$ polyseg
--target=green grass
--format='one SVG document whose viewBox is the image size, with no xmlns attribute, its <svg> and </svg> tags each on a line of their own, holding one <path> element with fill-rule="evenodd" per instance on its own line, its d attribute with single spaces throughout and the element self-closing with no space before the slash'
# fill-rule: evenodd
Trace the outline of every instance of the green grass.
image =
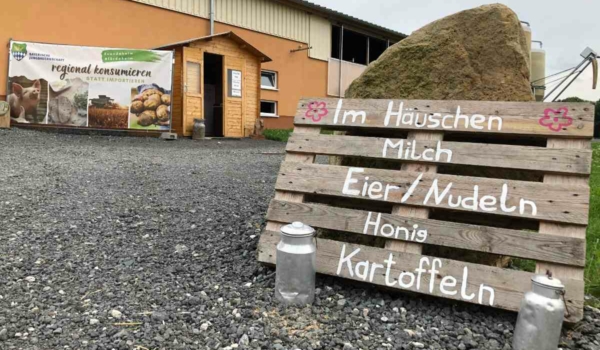
<svg viewBox="0 0 600 350">
<path fill-rule="evenodd" d="M 267 129 L 263 131 L 263 135 L 264 135 L 266 139 L 270 140 L 283 142 L 287 142 L 291 133 L 292 133 L 293 129 Z"/>
<path fill-rule="evenodd" d="M 585 276 L 586 284 L 586 293 L 594 295 L 596 297 L 600 297 L 600 143 L 593 143 L 593 150 L 592 173 L 589 183 L 591 196 L 590 201 L 589 223 L 587 231 L 587 237 L 586 244 L 587 248 Z"/>
<path fill-rule="evenodd" d="M 293 131 L 293 129 L 267 129 L 263 131 L 263 135 L 264 135 L 266 139 L 270 140 L 283 142 L 287 142 L 290 136 Z M 323 130 L 322 129 L 321 134 L 333 134 L 333 130 Z"/>
</svg>

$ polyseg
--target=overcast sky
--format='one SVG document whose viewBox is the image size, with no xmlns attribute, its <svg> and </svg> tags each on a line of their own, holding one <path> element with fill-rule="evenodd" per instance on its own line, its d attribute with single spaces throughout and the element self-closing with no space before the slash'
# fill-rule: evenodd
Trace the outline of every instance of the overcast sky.
<svg viewBox="0 0 600 350">
<path fill-rule="evenodd" d="M 510 0 L 494 1 L 470 0 L 310 0 L 316 3 L 382 26 L 408 34 L 437 19 L 467 9 L 490 3 L 503 3 L 515 11 L 521 20 L 531 23 L 533 40 L 541 40 L 546 51 L 546 76 L 577 65 L 582 61 L 580 54 L 587 45 L 600 54 L 600 0 Z M 592 90 L 592 70 L 591 65 L 560 97 L 576 96 L 593 101 L 600 99 L 600 87 L 596 90 Z M 547 92 L 551 89 L 555 84 L 549 86 Z"/>
</svg>

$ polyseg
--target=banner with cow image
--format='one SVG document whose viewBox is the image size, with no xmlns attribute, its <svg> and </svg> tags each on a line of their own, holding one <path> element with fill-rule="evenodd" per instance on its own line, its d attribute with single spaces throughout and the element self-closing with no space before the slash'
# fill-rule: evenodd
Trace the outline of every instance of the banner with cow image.
<svg viewBox="0 0 600 350">
<path fill-rule="evenodd" d="M 169 51 L 74 46 L 15 41 L 10 41 L 10 47 L 7 98 L 11 108 L 12 122 L 96 128 L 116 129 L 169 130 L 171 122 L 172 65 L 173 53 Z"/>
</svg>

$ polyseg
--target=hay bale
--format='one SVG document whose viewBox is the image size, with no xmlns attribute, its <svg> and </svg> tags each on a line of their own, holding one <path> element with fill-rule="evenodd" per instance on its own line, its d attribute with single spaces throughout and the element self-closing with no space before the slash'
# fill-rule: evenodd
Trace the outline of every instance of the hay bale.
<svg viewBox="0 0 600 350">
<path fill-rule="evenodd" d="M 413 33 L 408 37 L 392 46 L 366 69 L 364 73 L 351 84 L 346 93 L 346 98 L 380 98 L 450 100 L 535 101 L 530 86 L 528 65 L 529 55 L 526 39 L 517 15 L 509 8 L 500 4 L 492 4 L 479 7 L 454 14 L 431 23 Z"/>
</svg>

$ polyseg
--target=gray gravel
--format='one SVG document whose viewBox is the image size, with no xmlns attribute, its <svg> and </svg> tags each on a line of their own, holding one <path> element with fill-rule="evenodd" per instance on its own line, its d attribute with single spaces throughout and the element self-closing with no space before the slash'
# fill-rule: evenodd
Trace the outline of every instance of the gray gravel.
<svg viewBox="0 0 600 350">
<path fill-rule="evenodd" d="M 328 277 L 318 277 L 318 295 L 313 306 L 299 309 L 279 307 L 273 299 L 274 270 L 256 263 L 256 248 L 285 144 L 266 141 L 244 140 L 179 141 L 171 142 L 142 138 L 74 135 L 0 129 L 0 338 L 0 349 L 324 349 L 510 349 L 516 314 L 408 294 L 394 294 Z M 600 350 L 600 311 L 587 308 L 584 321 L 564 333 L 563 348 Z"/>
</svg>

